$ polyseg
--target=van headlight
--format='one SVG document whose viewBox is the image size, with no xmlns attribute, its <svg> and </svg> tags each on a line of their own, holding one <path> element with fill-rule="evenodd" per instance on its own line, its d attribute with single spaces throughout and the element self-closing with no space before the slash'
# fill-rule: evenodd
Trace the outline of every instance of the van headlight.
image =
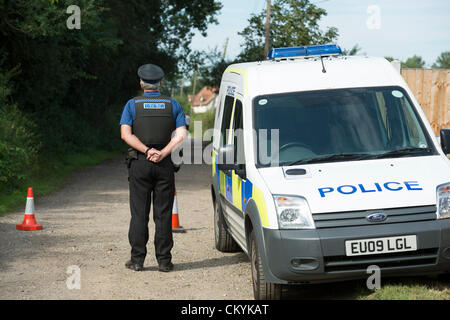
<svg viewBox="0 0 450 320">
<path fill-rule="evenodd" d="M 309 207 L 309 206 L 305 198 L 296 196 L 289 196 L 275 195 L 274 198 L 277 214 L 279 226 L 280 229 L 314 229 L 315 227 Z"/>
<path fill-rule="evenodd" d="M 449 183 L 442 185 L 438 186 L 437 191 L 437 209 L 438 217 L 439 219 L 450 218 L 450 183 Z"/>
</svg>

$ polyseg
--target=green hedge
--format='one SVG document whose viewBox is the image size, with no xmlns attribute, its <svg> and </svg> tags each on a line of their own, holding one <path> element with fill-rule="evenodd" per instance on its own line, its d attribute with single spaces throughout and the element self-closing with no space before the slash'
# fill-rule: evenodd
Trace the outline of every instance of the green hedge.
<svg viewBox="0 0 450 320">
<path fill-rule="evenodd" d="M 30 120 L 29 117 L 19 110 L 16 105 L 7 105 L 0 109 L 0 181 L 1 191 L 6 191 L 18 186 L 23 180 L 28 169 L 32 167 L 36 161 L 39 150 L 41 145 L 38 141 L 36 133 L 36 127 L 33 121 Z"/>
<path fill-rule="evenodd" d="M 123 148 L 124 144 L 120 139 L 119 119 L 123 106 L 140 89 L 136 69 L 144 63 L 153 63 L 161 66 L 166 74 L 163 82 L 170 85 L 178 77 L 179 67 L 189 53 L 189 45 L 195 29 L 204 33 L 209 23 L 216 22 L 215 17 L 221 6 L 219 2 L 212 0 L 183 1 L 179 0 L 158 1 L 138 0 L 130 1 L 80 0 L 75 3 L 70 0 L 0 0 L 0 172 L 0 206 L 9 201 L 8 197 L 27 185 L 35 177 L 44 172 L 54 175 L 60 172 L 48 165 L 72 167 L 63 158 L 68 154 L 76 154 L 80 156 L 103 150 L 107 152 Z M 81 29 L 68 29 L 66 22 L 69 16 L 66 9 L 71 5 L 79 6 L 81 14 Z M 181 101 L 186 109 L 185 101 Z"/>
</svg>

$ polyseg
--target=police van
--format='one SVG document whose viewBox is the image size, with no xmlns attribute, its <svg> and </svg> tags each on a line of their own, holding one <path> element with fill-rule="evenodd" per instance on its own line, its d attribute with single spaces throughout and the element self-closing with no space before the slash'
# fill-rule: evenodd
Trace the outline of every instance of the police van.
<svg viewBox="0 0 450 320">
<path fill-rule="evenodd" d="M 272 49 L 266 61 L 235 64 L 228 67 L 223 74 L 216 109 L 212 154 L 212 198 L 214 206 L 215 245 L 218 250 L 228 252 L 242 249 L 250 258 L 254 297 L 258 299 L 279 299 L 285 285 L 341 281 L 368 277 L 368 266 L 378 266 L 382 277 L 450 273 L 450 162 L 446 155 L 450 153 L 450 130 L 442 129 L 439 142 L 417 101 L 397 70 L 384 58 L 352 56 L 343 56 L 338 45 Z"/>
</svg>

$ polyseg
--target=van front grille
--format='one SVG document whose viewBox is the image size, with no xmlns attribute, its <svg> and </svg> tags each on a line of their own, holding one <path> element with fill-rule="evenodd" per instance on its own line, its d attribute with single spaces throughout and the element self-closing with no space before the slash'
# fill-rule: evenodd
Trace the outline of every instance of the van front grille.
<svg viewBox="0 0 450 320">
<path fill-rule="evenodd" d="M 356 257 L 354 256 L 332 256 L 324 257 L 325 272 L 340 272 L 361 271 L 365 272 L 370 265 L 375 265 L 381 268 L 379 269 L 388 268 L 404 267 L 417 266 L 433 265 L 437 263 L 438 253 L 438 248 L 431 248 L 429 249 L 422 249 L 412 252 L 390 253 L 374 255 L 368 255 Z"/>
<path fill-rule="evenodd" d="M 401 223 L 436 220 L 436 208 L 435 204 L 430 206 L 422 206 L 412 207 L 396 208 L 372 210 L 325 213 L 316 213 L 312 215 L 317 229 L 328 228 L 350 227 L 357 226 L 370 226 L 380 224 L 386 224 Z M 374 222 L 367 219 L 370 214 L 375 214 L 380 213 L 388 217 L 384 221 Z"/>
</svg>

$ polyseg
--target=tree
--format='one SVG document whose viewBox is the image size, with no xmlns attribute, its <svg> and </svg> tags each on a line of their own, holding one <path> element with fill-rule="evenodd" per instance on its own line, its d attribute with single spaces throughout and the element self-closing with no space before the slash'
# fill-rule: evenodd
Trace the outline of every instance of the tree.
<svg viewBox="0 0 450 320">
<path fill-rule="evenodd" d="M 130 92 L 135 91 L 136 70 L 139 65 L 146 63 L 154 63 L 160 65 L 164 70 L 166 74 L 163 84 L 165 88 L 173 87 L 180 76 L 182 69 L 190 52 L 189 45 L 194 35 L 193 30 L 198 29 L 204 37 L 206 34 L 207 26 L 212 23 L 217 23 L 216 16 L 222 5 L 216 0 L 193 0 L 189 1 L 177 0 L 168 0 L 164 1 L 156 0 L 134 0 L 130 1 L 111 1 L 111 17 L 115 20 L 115 24 L 119 31 L 119 36 L 124 42 L 119 51 L 116 58 L 124 62 L 122 66 L 126 70 L 122 70 L 123 76 L 122 86 Z"/>
<path fill-rule="evenodd" d="M 362 48 L 357 44 L 356 44 L 350 49 L 351 50 L 345 49 L 342 50 L 342 54 L 345 55 L 349 56 L 356 55 L 361 52 Z"/>
<path fill-rule="evenodd" d="M 208 24 L 217 23 L 216 16 L 222 5 L 217 0 L 133 0 L 129 1 L 83 0 L 75 1 L 81 12 L 81 29 L 69 29 L 66 22 L 69 17 L 66 10 L 73 4 L 73 0 L 0 0 L 0 193 L 3 186 L 12 185 L 23 175 L 19 168 L 12 170 L 11 163 L 22 164 L 29 163 L 23 155 L 31 156 L 41 145 L 42 164 L 50 157 L 54 158 L 66 152 L 81 152 L 94 148 L 116 148 L 120 142 L 117 125 L 123 105 L 132 96 L 137 94 L 139 88 L 136 70 L 143 63 L 158 63 L 166 73 L 165 81 L 169 82 L 178 77 L 180 67 L 189 51 L 189 46 L 195 30 L 199 30 L 205 36 Z"/>
<path fill-rule="evenodd" d="M 432 66 L 432 68 L 442 68 L 449 69 L 450 67 L 450 51 L 445 51 L 447 52 L 442 52 L 440 56 L 438 57 L 436 61 Z"/>
<path fill-rule="evenodd" d="M 201 76 L 203 85 L 212 87 L 219 88 L 222 76 L 225 70 L 229 65 L 234 63 L 234 61 L 225 59 L 224 60 L 222 52 L 218 51 L 217 47 L 209 52 L 203 52 L 200 56 L 202 57 L 203 63 L 199 67 L 199 75 Z"/>
<path fill-rule="evenodd" d="M 405 62 L 402 62 L 402 68 L 423 68 L 425 64 L 425 62 L 420 56 L 414 55 L 406 60 Z"/>
<path fill-rule="evenodd" d="M 325 10 L 320 8 L 306 0 L 275 0 L 271 9 L 270 32 L 270 48 L 331 43 L 336 40 L 338 36 L 338 30 L 333 27 L 328 28 L 324 31 L 320 30 L 318 23 L 321 18 L 327 14 Z M 243 50 L 238 56 L 238 60 L 243 61 L 255 61 L 265 59 L 264 55 L 265 17 L 265 9 L 260 14 L 252 15 L 248 21 L 249 25 L 238 34 L 244 37 Z"/>
<path fill-rule="evenodd" d="M 0 1 L 1 26 L 0 65 L 0 72 L 6 72 L 18 66 L 17 75 L 11 79 L 15 93 L 11 95 L 20 108 L 30 112 L 40 112 L 38 120 L 43 119 L 47 124 L 60 122 L 65 123 L 71 110 L 75 113 L 74 118 L 80 116 L 97 125 L 117 102 L 122 104 L 138 90 L 136 70 L 143 63 L 154 63 L 159 65 L 166 71 L 166 82 L 178 77 L 179 66 L 189 51 L 189 45 L 196 29 L 205 34 L 208 24 L 217 22 L 215 17 L 222 5 L 216 0 L 162 0 L 111 1 L 103 0 L 78 0 L 81 11 L 81 30 L 68 30 L 66 23 L 68 16 L 65 9 L 72 4 L 71 0 L 44 0 L 31 2 L 26 0 Z M 63 135 L 69 130 L 57 130 L 59 135 Z M 65 112 L 60 112 L 62 106 Z M 81 141 L 74 137 L 74 141 Z"/>
</svg>

